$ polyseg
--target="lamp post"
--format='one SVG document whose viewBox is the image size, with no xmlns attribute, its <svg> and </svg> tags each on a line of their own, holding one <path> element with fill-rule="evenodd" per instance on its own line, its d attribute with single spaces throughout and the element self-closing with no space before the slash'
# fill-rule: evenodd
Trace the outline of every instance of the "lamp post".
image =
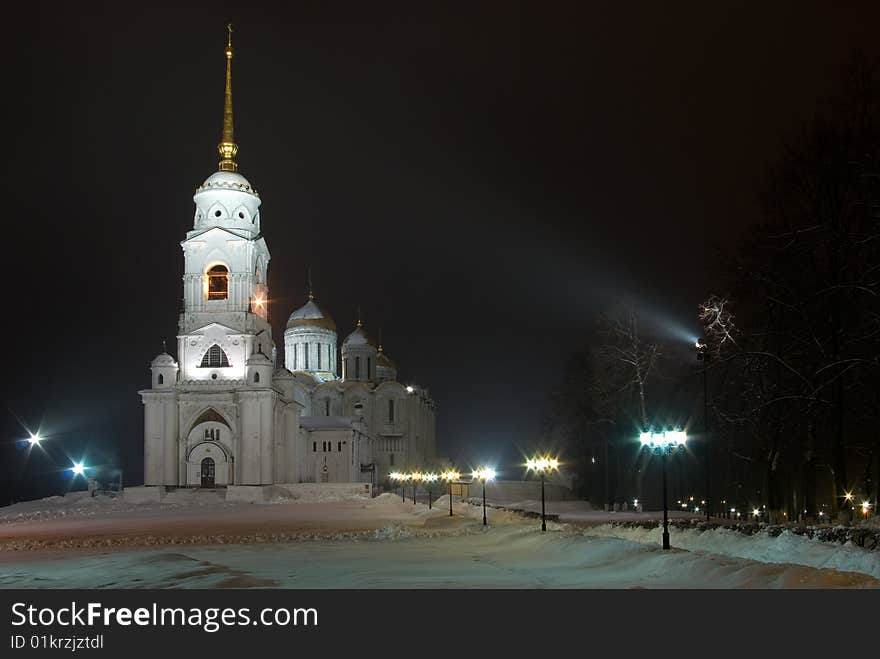
<svg viewBox="0 0 880 659">
<path fill-rule="evenodd" d="M 388 475 L 390 479 L 400 484 L 401 490 L 401 498 L 405 503 L 405 485 L 406 475 L 400 472 L 392 472 Z"/>
<path fill-rule="evenodd" d="M 536 471 L 540 476 L 541 480 L 541 528 L 542 532 L 546 532 L 545 510 L 545 475 L 549 472 L 558 470 L 559 461 L 554 458 L 546 457 L 538 457 L 529 459 L 526 464 L 528 470 Z"/>
<path fill-rule="evenodd" d="M 472 473 L 473 477 L 479 479 L 482 483 L 483 515 L 483 525 L 487 526 L 486 503 L 486 482 L 489 481 L 494 480 L 496 473 L 492 468 L 482 467 Z"/>
<path fill-rule="evenodd" d="M 10 505 L 15 504 L 15 494 L 22 475 L 26 468 L 28 458 L 32 449 L 35 447 L 40 446 L 43 439 L 38 433 L 29 432 L 29 437 L 25 440 L 27 444 L 26 450 L 22 459 L 20 467 L 12 481 L 12 485 L 10 488 Z"/>
<path fill-rule="evenodd" d="M 460 473 L 454 470 L 447 470 L 440 475 L 441 478 L 447 482 L 449 503 L 449 517 L 453 516 L 452 493 L 451 486 L 453 481 L 460 479 Z"/>
<path fill-rule="evenodd" d="M 663 550 L 670 550 L 668 524 L 667 482 L 666 465 L 666 456 L 683 449 L 687 438 L 685 431 L 675 430 L 656 432 L 642 432 L 639 437 L 643 448 L 647 448 L 661 457 L 663 513 Z"/>
<path fill-rule="evenodd" d="M 696 340 L 697 359 L 702 362 L 703 383 L 704 393 L 704 463 L 706 498 L 705 510 L 707 522 L 710 518 L 711 501 L 710 486 L 710 464 L 709 441 L 709 419 L 708 396 L 708 380 L 707 376 L 708 364 L 710 360 L 710 355 L 707 344 L 703 338 Z"/>
<path fill-rule="evenodd" d="M 438 480 L 438 475 L 430 472 L 423 475 L 422 479 L 426 484 L 428 491 L 428 499 L 429 509 L 432 509 L 432 488 L 433 484 Z"/>
<path fill-rule="evenodd" d="M 416 504 L 416 492 L 418 483 L 422 478 L 422 474 L 419 472 L 412 472 L 409 477 L 413 484 L 413 504 Z"/>
</svg>

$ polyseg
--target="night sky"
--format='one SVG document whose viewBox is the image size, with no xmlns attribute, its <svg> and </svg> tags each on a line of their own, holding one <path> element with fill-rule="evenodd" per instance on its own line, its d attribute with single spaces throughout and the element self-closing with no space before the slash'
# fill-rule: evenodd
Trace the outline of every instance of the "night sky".
<svg viewBox="0 0 880 659">
<path fill-rule="evenodd" d="M 183 261 L 179 243 L 193 223 L 192 192 L 216 167 L 221 122 L 226 22 L 234 24 L 233 86 L 239 169 L 262 195 L 262 226 L 270 251 L 270 316 L 279 346 L 288 314 L 307 300 L 306 271 L 311 265 L 317 299 L 336 319 L 341 340 L 354 326 L 360 304 L 366 326 L 398 364 L 401 380 L 427 386 L 438 403 L 439 453 L 459 461 L 506 461 L 537 439 L 546 400 L 591 316 L 626 298 L 638 301 L 658 329 L 682 340 L 696 333 L 695 306 L 710 290 L 715 245 L 731 244 L 757 215 L 757 187 L 783 144 L 835 88 L 842 63 L 855 51 L 880 54 L 878 3 L 735 3 L 464 3 L 286 3 L 279 6 L 215 2 L 204 5 L 33 3 L 6 19 L 5 238 L 7 301 L 4 314 L 3 475 L 8 481 L 22 455 L 10 443 L 38 427 L 51 438 L 54 455 L 123 462 L 129 483 L 142 480 L 143 415 L 137 390 L 149 386 L 149 361 L 176 337 Z M 36 494 L 59 488 L 47 461 L 33 463 L 28 481 Z"/>
</svg>

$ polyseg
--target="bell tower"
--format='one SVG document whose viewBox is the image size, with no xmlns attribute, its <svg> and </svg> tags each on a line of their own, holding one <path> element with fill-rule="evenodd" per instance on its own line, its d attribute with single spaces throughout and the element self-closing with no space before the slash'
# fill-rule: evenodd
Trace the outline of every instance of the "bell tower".
<svg viewBox="0 0 880 659">
<path fill-rule="evenodd" d="M 238 148 L 234 136 L 232 86 L 232 29 L 229 25 L 225 50 L 226 66 L 222 133 L 217 149 L 221 159 L 217 170 L 194 193 L 195 211 L 193 228 L 181 243 L 185 265 L 183 279 L 183 307 L 179 321 L 178 351 L 181 381 L 224 380 L 244 380 L 247 375 L 247 363 L 252 354 L 261 352 L 274 362 L 275 350 L 267 312 L 268 289 L 267 274 L 270 255 L 260 227 L 260 196 L 247 179 L 238 172 Z"/>
</svg>

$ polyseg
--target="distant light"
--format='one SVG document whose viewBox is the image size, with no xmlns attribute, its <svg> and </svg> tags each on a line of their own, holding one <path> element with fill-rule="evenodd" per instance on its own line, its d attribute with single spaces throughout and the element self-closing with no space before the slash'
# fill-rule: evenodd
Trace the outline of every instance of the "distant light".
<svg viewBox="0 0 880 659">
<path fill-rule="evenodd" d="M 684 446 L 687 440 L 687 434 L 682 430 L 669 430 L 657 432 L 641 432 L 639 438 L 642 445 L 656 451 L 662 450 L 669 451 L 678 447 Z"/>
<path fill-rule="evenodd" d="M 79 475 L 83 475 L 87 467 L 81 462 L 72 464 L 71 470 L 75 476 Z"/>
<path fill-rule="evenodd" d="M 636 506 L 638 505 L 639 501 L 637 498 L 633 500 L 633 505 Z"/>
<path fill-rule="evenodd" d="M 42 441 L 42 437 L 40 437 L 38 433 L 31 433 L 27 440 L 30 446 L 38 445 Z"/>
<path fill-rule="evenodd" d="M 547 456 L 537 457 L 528 459 L 525 466 L 526 466 L 528 470 L 535 471 L 540 473 L 558 470 L 559 462 L 557 458 L 551 458 Z"/>
<path fill-rule="evenodd" d="M 694 512 L 699 512 L 700 508 L 699 507 L 695 507 L 694 510 Z"/>
<path fill-rule="evenodd" d="M 760 509 L 756 508 L 754 509 L 753 510 L 753 515 L 757 517 L 758 516 L 760 515 Z"/>
<path fill-rule="evenodd" d="M 731 508 L 730 511 L 732 513 L 736 512 L 736 509 L 735 508 Z"/>
<path fill-rule="evenodd" d="M 871 507 L 871 505 L 869 501 L 863 501 L 861 505 L 862 510 L 863 514 L 867 515 Z"/>
<path fill-rule="evenodd" d="M 437 474 L 432 473 L 422 474 L 422 479 L 423 481 L 428 483 L 432 483 L 437 481 L 439 477 Z"/>
<path fill-rule="evenodd" d="M 263 300 L 262 296 L 257 296 L 255 299 L 255 304 L 258 306 L 263 306 L 264 301 Z"/>
<path fill-rule="evenodd" d="M 415 391 L 414 387 L 410 385 L 406 387 L 406 391 L 411 394 Z"/>
<path fill-rule="evenodd" d="M 854 496 L 852 492 L 846 492 L 845 495 L 845 500 L 848 501 L 852 501 L 854 498 Z"/>
<path fill-rule="evenodd" d="M 477 479 L 484 481 L 491 481 L 495 479 L 496 473 L 494 469 L 486 467 L 481 467 L 472 473 L 472 476 Z"/>
</svg>

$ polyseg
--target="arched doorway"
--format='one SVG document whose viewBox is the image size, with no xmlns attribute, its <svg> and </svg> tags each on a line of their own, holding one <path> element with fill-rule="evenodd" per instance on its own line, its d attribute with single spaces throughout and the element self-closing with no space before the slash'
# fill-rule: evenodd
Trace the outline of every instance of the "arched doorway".
<svg viewBox="0 0 880 659">
<path fill-rule="evenodd" d="M 213 488 L 215 485 L 215 461 L 210 457 L 206 457 L 201 462 L 201 488 Z"/>
</svg>

